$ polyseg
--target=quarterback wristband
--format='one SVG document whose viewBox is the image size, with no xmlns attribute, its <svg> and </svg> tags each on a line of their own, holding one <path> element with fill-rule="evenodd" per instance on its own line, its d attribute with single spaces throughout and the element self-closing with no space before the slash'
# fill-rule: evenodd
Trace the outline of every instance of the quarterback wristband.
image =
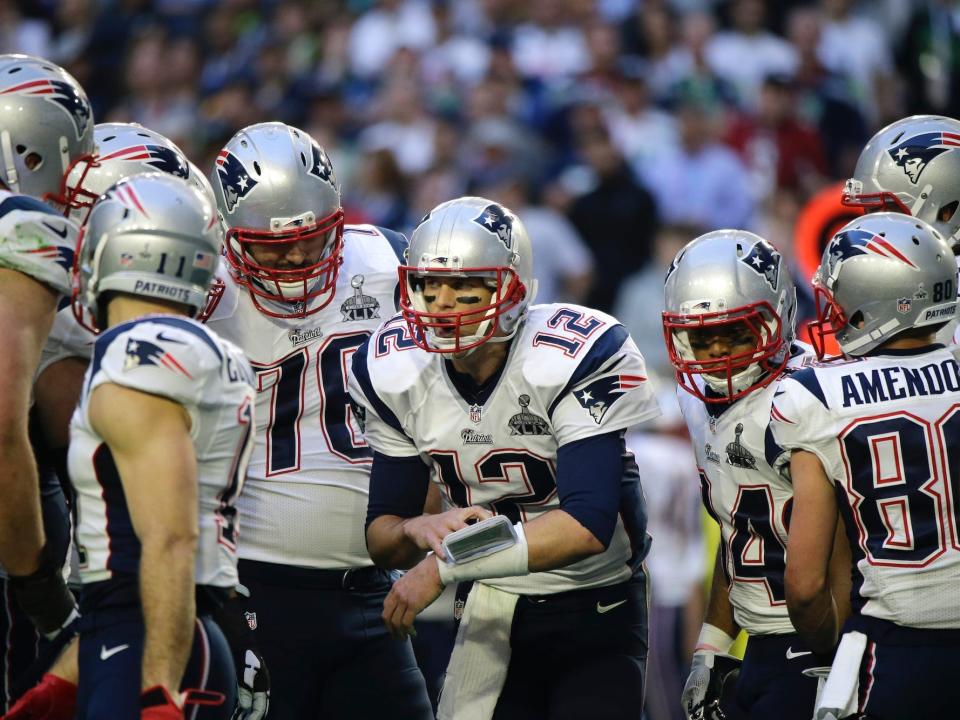
<svg viewBox="0 0 960 720">
<path fill-rule="evenodd" d="M 440 580 L 445 586 L 454 583 L 491 578 L 520 576 L 529 574 L 528 563 L 528 548 L 522 525 L 519 521 L 513 527 L 518 540 L 508 547 L 490 554 L 459 563 L 450 563 L 437 558 Z"/>
<path fill-rule="evenodd" d="M 735 641 L 735 639 L 731 637 L 721 629 L 708 623 L 703 623 L 695 649 L 695 651 L 705 651 L 723 654 L 729 654 L 731 648 Z"/>
</svg>

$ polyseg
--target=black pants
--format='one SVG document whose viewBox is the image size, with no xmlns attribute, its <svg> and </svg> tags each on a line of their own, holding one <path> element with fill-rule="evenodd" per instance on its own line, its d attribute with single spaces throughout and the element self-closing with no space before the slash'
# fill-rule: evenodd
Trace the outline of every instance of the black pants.
<svg viewBox="0 0 960 720">
<path fill-rule="evenodd" d="M 240 579 L 251 591 L 251 602 L 257 614 L 259 642 L 271 674 L 270 720 L 356 719 L 427 720 L 434 718 L 422 675 L 417 666 L 409 641 L 392 640 L 381 620 L 383 602 L 393 582 L 389 573 L 371 568 L 348 572 L 305 569 L 251 561 L 240 561 Z"/>
<path fill-rule="evenodd" d="M 508 674 L 494 713 L 495 720 L 583 720 L 638 720 L 642 715 L 648 644 L 648 618 L 646 578 L 642 572 L 629 581 L 618 585 L 546 596 L 522 596 L 517 603 L 511 634 L 511 655 Z"/>
</svg>

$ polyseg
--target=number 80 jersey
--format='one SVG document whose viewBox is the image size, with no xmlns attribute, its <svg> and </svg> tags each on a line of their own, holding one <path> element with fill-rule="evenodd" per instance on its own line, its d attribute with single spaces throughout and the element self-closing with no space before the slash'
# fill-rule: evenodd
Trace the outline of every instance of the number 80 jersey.
<svg viewBox="0 0 960 720">
<path fill-rule="evenodd" d="M 457 506 L 481 505 L 515 521 L 528 521 L 560 506 L 556 484 L 558 447 L 593 436 L 622 430 L 660 414 L 641 356 L 623 326 L 608 315 L 579 306 L 534 305 L 510 346 L 505 365 L 488 396 L 466 400 L 450 360 L 416 347 L 401 316 L 386 322 L 354 356 L 349 390 L 364 421 L 367 440 L 377 452 L 394 457 L 420 456 L 450 502 Z M 605 552 L 557 570 L 485 581 L 499 589 L 520 594 L 549 594 L 617 583 L 628 579 L 647 551 L 646 516 L 635 461 L 624 449 L 620 512 L 611 543 Z"/>
</svg>

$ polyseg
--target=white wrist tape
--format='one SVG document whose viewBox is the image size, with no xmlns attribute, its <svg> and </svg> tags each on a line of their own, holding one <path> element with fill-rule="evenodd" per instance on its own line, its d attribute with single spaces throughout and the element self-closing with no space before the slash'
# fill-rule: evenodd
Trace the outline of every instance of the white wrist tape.
<svg viewBox="0 0 960 720">
<path fill-rule="evenodd" d="M 713 652 L 723 654 L 729 654 L 731 648 L 735 641 L 721 629 L 708 623 L 704 623 L 700 632 L 695 650 L 700 651 Z"/>
<path fill-rule="evenodd" d="M 496 553 L 458 564 L 449 563 L 437 558 L 440 579 L 445 586 L 454 583 L 481 579 L 520 576 L 529 574 L 528 563 L 528 548 L 522 525 L 520 522 L 514 524 L 518 539 L 517 543 Z"/>
</svg>

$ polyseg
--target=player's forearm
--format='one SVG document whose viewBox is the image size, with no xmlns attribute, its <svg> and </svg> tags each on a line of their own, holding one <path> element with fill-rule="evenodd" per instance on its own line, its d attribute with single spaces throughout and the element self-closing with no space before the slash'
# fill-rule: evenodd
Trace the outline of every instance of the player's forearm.
<svg viewBox="0 0 960 720">
<path fill-rule="evenodd" d="M 557 509 L 550 511 L 530 522 L 523 524 L 528 547 L 528 565 L 531 572 L 546 571 L 564 567 L 604 551 L 604 545 L 588 530 L 570 515 L 562 510 Z"/>
<path fill-rule="evenodd" d="M 45 541 L 40 506 L 36 466 L 25 429 L 21 435 L 0 439 L 0 452 L 4 458 L 0 466 L 0 496 L 3 500 L 0 504 L 0 562 L 11 575 L 22 576 L 30 575 L 38 569 L 41 552 Z"/>
<path fill-rule="evenodd" d="M 797 631 L 803 638 L 811 649 L 819 653 L 828 654 L 832 652 L 836 644 L 839 630 L 839 625 L 837 609 L 828 584 L 825 582 L 818 587 L 802 587 L 788 582 L 786 587 L 787 593 L 787 602 L 790 618 Z"/>
<path fill-rule="evenodd" d="M 706 613 L 703 621 L 722 630 L 733 639 L 740 633 L 740 628 L 734 617 L 733 608 L 729 598 L 729 587 L 722 561 L 722 553 L 718 547 Z"/>
<path fill-rule="evenodd" d="M 142 542 L 140 568 L 140 592 L 145 628 L 145 635 L 142 665 L 142 685 L 144 689 L 158 685 L 164 686 L 171 692 L 176 692 L 179 687 L 190 652 L 194 630 L 195 610 L 195 587 L 194 582 L 196 543 L 196 535 L 172 535 Z"/>
<path fill-rule="evenodd" d="M 366 538 L 368 550 L 371 558 L 377 566 L 388 569 L 410 569 L 424 558 L 426 552 L 418 547 L 404 532 L 404 522 L 408 519 L 390 515 L 384 515 L 374 519 L 367 528 Z"/>
</svg>

